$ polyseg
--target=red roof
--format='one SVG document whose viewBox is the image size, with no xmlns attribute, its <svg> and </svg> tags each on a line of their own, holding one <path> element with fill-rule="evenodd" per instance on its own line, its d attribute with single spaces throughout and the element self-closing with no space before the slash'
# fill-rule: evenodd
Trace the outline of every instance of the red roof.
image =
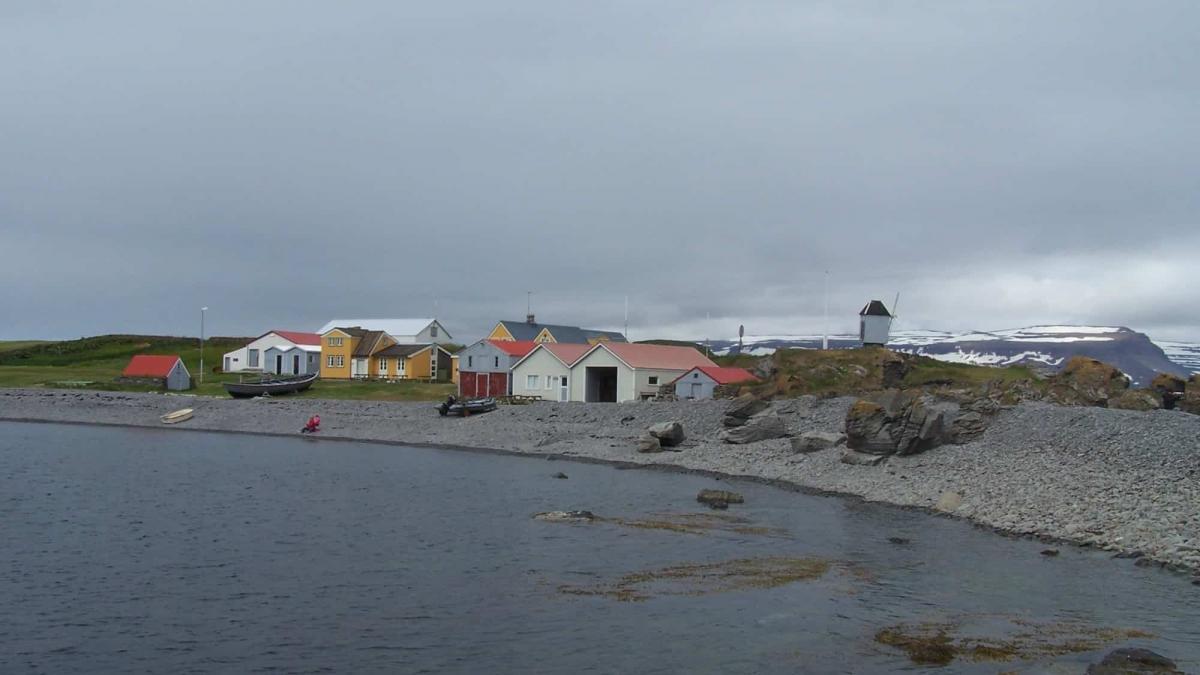
<svg viewBox="0 0 1200 675">
<path fill-rule="evenodd" d="M 122 377 L 167 377 L 174 366 L 181 358 L 176 355 L 135 355 L 122 373 Z"/>
<path fill-rule="evenodd" d="M 520 358 L 525 356 L 536 347 L 538 343 L 531 341 L 514 341 L 492 340 L 487 341 L 504 352 L 509 355 Z"/>
<path fill-rule="evenodd" d="M 757 377 L 745 369 L 737 367 L 714 367 L 702 366 L 694 369 L 702 372 L 710 377 L 718 384 L 729 384 L 747 381 L 759 381 Z M 687 377 L 688 373 L 684 373 L 679 379 Z"/>
<path fill-rule="evenodd" d="M 274 330 L 271 332 L 284 338 L 298 345 L 309 345 L 318 346 L 322 343 L 320 334 L 294 331 Z"/>
<path fill-rule="evenodd" d="M 599 344 L 611 352 L 630 367 L 663 370 L 689 370 L 697 366 L 716 367 L 716 364 L 692 347 L 666 345 L 605 342 Z"/>
<path fill-rule="evenodd" d="M 541 346 L 548 350 L 566 365 L 571 366 L 577 361 L 586 353 L 592 349 L 592 345 L 584 344 L 552 343 L 543 343 Z"/>
</svg>

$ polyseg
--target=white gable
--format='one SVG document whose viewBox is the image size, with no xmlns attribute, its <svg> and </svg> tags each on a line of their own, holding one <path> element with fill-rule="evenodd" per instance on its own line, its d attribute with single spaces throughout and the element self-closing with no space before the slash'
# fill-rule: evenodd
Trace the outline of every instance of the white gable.
<svg viewBox="0 0 1200 675">
<path fill-rule="evenodd" d="M 381 331 L 395 338 L 399 338 L 416 336 L 432 324 L 435 320 L 431 318 L 419 318 L 417 319 L 336 319 L 329 322 L 316 332 L 322 335 L 334 328 L 360 327 L 366 330 Z"/>
</svg>

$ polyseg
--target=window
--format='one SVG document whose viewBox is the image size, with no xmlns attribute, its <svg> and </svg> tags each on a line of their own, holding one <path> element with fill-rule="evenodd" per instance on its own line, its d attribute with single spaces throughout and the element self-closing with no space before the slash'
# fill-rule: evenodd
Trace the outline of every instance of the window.
<svg viewBox="0 0 1200 675">
<path fill-rule="evenodd" d="M 528 375 L 527 380 L 526 389 L 531 390 L 535 390 L 538 388 L 539 380 L 540 379 L 538 375 Z"/>
<path fill-rule="evenodd" d="M 327 357 L 327 367 L 332 368 L 340 368 L 344 366 L 344 357 L 340 355 L 335 356 L 331 355 Z"/>
<path fill-rule="evenodd" d="M 432 338 L 437 338 L 438 336 L 438 329 L 437 325 L 433 325 L 430 329 L 430 334 Z"/>
<path fill-rule="evenodd" d="M 499 367 L 499 357 L 497 356 L 498 357 L 494 357 L 494 367 L 497 368 Z"/>
<path fill-rule="evenodd" d="M 694 379 L 698 379 L 698 377 L 699 373 L 693 373 L 693 377 Z"/>
<path fill-rule="evenodd" d="M 468 356 L 468 368 L 474 367 L 473 366 L 473 356 Z"/>
<path fill-rule="evenodd" d="M 328 345 L 331 347 L 339 347 L 343 346 L 343 338 L 339 337 L 329 337 L 328 340 Z"/>
<path fill-rule="evenodd" d="M 545 384 L 544 388 L 547 390 L 552 390 L 557 380 L 556 376 L 547 375 L 545 378 Z"/>
<path fill-rule="evenodd" d="M 257 367 L 259 364 L 259 350 L 255 349 L 250 349 L 248 352 L 249 367 Z"/>
<path fill-rule="evenodd" d="M 659 381 L 659 377 L 657 376 L 649 376 L 648 381 L 649 385 L 658 385 Z"/>
<path fill-rule="evenodd" d="M 388 371 L 388 359 L 385 357 L 380 357 L 378 361 L 378 372 L 380 376 L 386 376 Z"/>
</svg>

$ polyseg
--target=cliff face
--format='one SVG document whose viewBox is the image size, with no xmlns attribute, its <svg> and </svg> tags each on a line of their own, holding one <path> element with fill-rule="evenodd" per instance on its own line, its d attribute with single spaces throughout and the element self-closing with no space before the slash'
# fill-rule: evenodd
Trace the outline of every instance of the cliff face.
<svg viewBox="0 0 1200 675">
<path fill-rule="evenodd" d="M 1072 356 L 1086 356 L 1114 365 L 1132 378 L 1134 386 L 1146 386 L 1157 371 L 1185 376 L 1192 372 L 1187 363 L 1181 364 L 1171 360 L 1166 353 L 1145 334 L 1122 327 L 1066 326 L 1037 326 L 1019 329 L 957 333 L 938 331 L 895 331 L 888 345 L 891 350 L 928 356 L 942 361 L 980 365 L 1025 365 L 1052 372 L 1060 371 Z M 745 339 L 744 352 L 765 354 L 780 348 L 820 348 L 821 336 L 762 336 Z M 830 336 L 830 348 L 858 347 L 856 336 Z M 715 353 L 729 353 L 738 351 L 736 340 L 711 343 Z M 1188 353 L 1184 348 L 1172 348 L 1172 353 Z M 1196 348 L 1197 366 L 1200 370 L 1200 348 Z"/>
</svg>

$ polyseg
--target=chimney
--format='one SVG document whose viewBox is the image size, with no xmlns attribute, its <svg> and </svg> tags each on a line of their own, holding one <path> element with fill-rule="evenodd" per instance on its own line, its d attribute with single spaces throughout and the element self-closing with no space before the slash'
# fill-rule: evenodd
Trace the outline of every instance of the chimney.
<svg viewBox="0 0 1200 675">
<path fill-rule="evenodd" d="M 536 325 L 535 315 L 532 313 L 528 313 L 526 317 L 526 323 L 532 325 Z"/>
</svg>

